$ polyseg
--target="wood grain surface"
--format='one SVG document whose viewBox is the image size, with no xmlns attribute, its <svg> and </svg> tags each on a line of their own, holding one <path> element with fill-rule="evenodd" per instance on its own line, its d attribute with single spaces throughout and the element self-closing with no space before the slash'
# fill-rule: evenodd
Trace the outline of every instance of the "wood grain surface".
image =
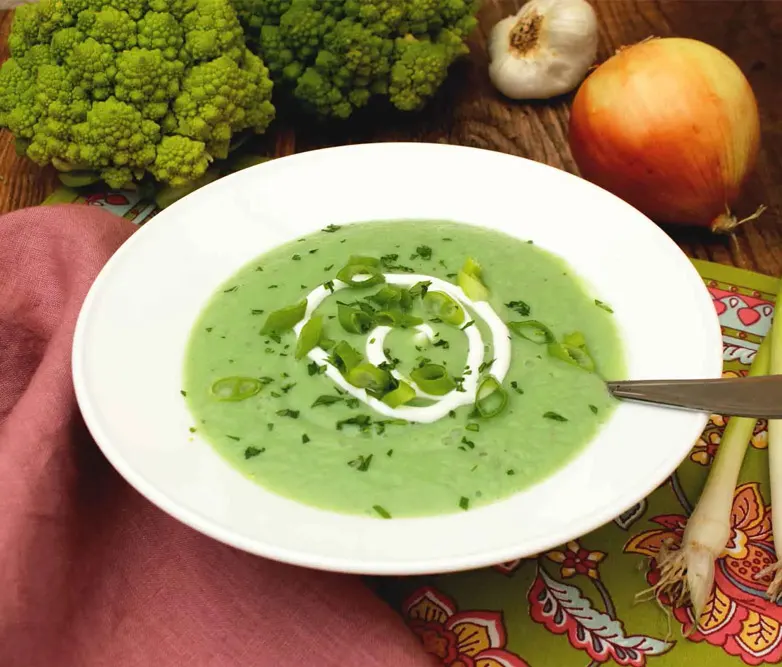
<svg viewBox="0 0 782 667">
<path fill-rule="evenodd" d="M 749 79 L 760 106 L 763 136 L 758 164 L 735 211 L 746 216 L 763 203 L 769 207 L 760 220 L 747 224 L 732 236 L 716 237 L 705 231 L 669 227 L 665 229 L 689 256 L 782 276 L 782 73 L 782 0 L 591 0 L 599 16 L 601 37 L 599 59 L 604 60 L 620 47 L 653 35 L 693 37 L 714 45 L 733 58 Z M 577 174 L 577 169 L 568 150 L 567 132 L 571 95 L 544 103 L 525 104 L 506 100 L 493 89 L 487 77 L 486 38 L 494 23 L 523 4 L 522 0 L 486 0 L 480 14 L 481 25 L 471 40 L 471 57 L 453 68 L 447 83 L 425 111 L 414 115 L 390 113 L 357 115 L 347 123 L 326 125 L 310 121 L 276 122 L 266 141 L 278 156 L 325 146 L 373 141 L 418 141 L 443 142 L 485 148 L 524 156 Z M 13 138 L 4 130 L 0 136 L 0 213 L 37 204 L 58 185 L 52 169 L 42 169 L 15 154 Z M 7 58 L 7 38 L 11 23 L 11 12 L 0 12 L 0 60 Z M 461 187 L 465 184 L 440 184 L 446 196 L 448 187 Z"/>
</svg>

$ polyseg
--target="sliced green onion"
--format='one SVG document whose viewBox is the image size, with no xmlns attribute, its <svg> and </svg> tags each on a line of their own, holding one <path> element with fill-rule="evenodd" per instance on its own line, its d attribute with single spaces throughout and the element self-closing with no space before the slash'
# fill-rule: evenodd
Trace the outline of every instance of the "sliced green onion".
<svg viewBox="0 0 782 667">
<path fill-rule="evenodd" d="M 445 322 L 452 325 L 459 326 L 465 321 L 465 312 L 462 306 L 458 302 L 445 292 L 439 291 L 428 291 L 423 299 L 423 303 L 428 312 Z"/>
<path fill-rule="evenodd" d="M 423 323 L 423 319 L 405 313 L 400 310 L 379 311 L 376 315 L 376 320 L 378 324 L 391 327 L 406 328 L 419 325 Z"/>
<path fill-rule="evenodd" d="M 425 393 L 437 396 L 445 395 L 456 388 L 456 383 L 452 377 L 448 374 L 444 366 L 433 364 L 426 364 L 413 370 L 410 375 L 411 378 Z"/>
<path fill-rule="evenodd" d="M 336 345 L 335 341 L 322 334 L 318 346 L 326 351 L 331 351 L 334 347 Z"/>
<path fill-rule="evenodd" d="M 374 323 L 372 317 L 362 310 L 351 307 L 345 304 L 338 303 L 338 321 L 346 332 L 357 334 L 365 334 L 373 327 Z"/>
<path fill-rule="evenodd" d="M 502 412 L 505 408 L 507 404 L 507 393 L 494 376 L 489 375 L 484 377 L 478 387 L 475 404 L 475 408 L 479 415 L 484 418 L 493 418 Z"/>
<path fill-rule="evenodd" d="M 386 284 L 374 294 L 369 296 L 368 299 L 384 307 L 397 304 L 401 304 L 403 293 L 407 291 L 395 285 Z"/>
<path fill-rule="evenodd" d="M 306 315 L 307 300 L 305 299 L 296 304 L 270 313 L 261 331 L 261 334 L 278 333 L 292 329 Z"/>
<path fill-rule="evenodd" d="M 374 260 L 378 264 L 353 264 L 349 263 L 338 271 L 336 279 L 348 284 L 351 287 L 371 287 L 385 282 L 386 280 L 380 269 L 378 260 Z M 370 257 L 350 258 L 353 259 L 361 259 L 370 260 Z M 355 280 L 356 276 L 365 276 L 359 280 Z"/>
<path fill-rule="evenodd" d="M 414 298 L 425 297 L 431 284 L 431 281 L 422 281 L 415 284 L 409 291 L 410 296 Z"/>
<path fill-rule="evenodd" d="M 377 268 L 381 267 L 381 263 L 380 259 L 374 257 L 368 256 L 351 255 L 348 260 L 347 265 L 354 265 L 369 266 Z"/>
<path fill-rule="evenodd" d="M 295 359 L 300 360 L 305 357 L 308 353 L 318 345 L 322 337 L 323 321 L 321 316 L 314 316 L 303 326 L 300 332 L 295 352 Z"/>
<path fill-rule="evenodd" d="M 563 337 L 563 343 L 572 346 L 582 348 L 586 347 L 586 340 L 582 332 L 574 332 Z"/>
<path fill-rule="evenodd" d="M 341 341 L 333 347 L 331 356 L 332 362 L 343 374 L 348 372 L 353 368 L 359 365 L 363 360 L 362 355 L 353 348 L 350 344 L 345 341 Z"/>
<path fill-rule="evenodd" d="M 528 321 L 510 322 L 508 324 L 509 329 L 518 335 L 538 344 L 547 344 L 555 342 L 555 337 L 549 328 L 537 321 L 533 320 L 526 320 Z"/>
<path fill-rule="evenodd" d="M 583 347 L 578 347 L 565 343 L 551 343 L 548 347 L 548 351 L 549 355 L 571 364 L 579 367 L 586 371 L 591 372 L 595 370 L 595 365 L 594 361 L 587 351 Z"/>
<path fill-rule="evenodd" d="M 409 402 L 416 397 L 416 392 L 411 386 L 404 382 L 399 382 L 399 386 L 384 396 L 382 400 L 387 405 L 392 408 L 396 408 Z"/>
<path fill-rule="evenodd" d="M 468 298 L 474 301 L 487 301 L 489 294 L 488 290 L 482 281 L 482 269 L 479 263 L 472 258 L 468 258 L 457 276 L 457 283 Z"/>
<path fill-rule="evenodd" d="M 218 400 L 235 402 L 245 400 L 259 393 L 263 385 L 258 379 L 247 377 L 227 377 L 214 382 L 211 388 L 211 392 Z"/>
<path fill-rule="evenodd" d="M 347 381 L 354 386 L 371 392 L 378 393 L 382 392 L 388 388 L 392 381 L 392 376 L 388 372 L 369 363 L 360 363 L 349 370 L 346 376 Z"/>
</svg>

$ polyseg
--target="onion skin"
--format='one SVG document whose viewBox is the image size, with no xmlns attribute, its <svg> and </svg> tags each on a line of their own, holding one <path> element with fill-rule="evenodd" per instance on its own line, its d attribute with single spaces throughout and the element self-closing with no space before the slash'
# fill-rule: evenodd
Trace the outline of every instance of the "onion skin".
<svg viewBox="0 0 782 667">
<path fill-rule="evenodd" d="M 664 38 L 645 41 L 622 50 L 593 71 L 580 88 L 573 102 L 569 138 L 572 155 L 584 178 L 617 195 L 657 222 L 710 227 L 715 232 L 729 232 L 739 224 L 729 212 L 756 162 L 760 140 L 760 124 L 757 103 L 749 82 L 735 63 L 718 49 L 697 40 L 682 38 Z"/>
</svg>

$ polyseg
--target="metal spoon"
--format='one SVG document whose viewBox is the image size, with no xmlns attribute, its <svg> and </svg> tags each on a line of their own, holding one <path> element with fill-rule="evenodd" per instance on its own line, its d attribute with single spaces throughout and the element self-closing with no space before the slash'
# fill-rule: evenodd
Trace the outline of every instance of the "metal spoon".
<svg viewBox="0 0 782 667">
<path fill-rule="evenodd" d="M 617 398 L 669 406 L 730 416 L 776 419 L 782 418 L 782 375 L 716 379 L 633 381 L 607 382 L 607 388 Z"/>
</svg>

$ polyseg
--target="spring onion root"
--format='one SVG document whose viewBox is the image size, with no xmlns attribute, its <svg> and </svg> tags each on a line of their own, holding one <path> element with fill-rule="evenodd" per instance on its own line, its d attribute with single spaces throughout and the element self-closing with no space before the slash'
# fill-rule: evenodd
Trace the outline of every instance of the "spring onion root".
<svg viewBox="0 0 782 667">
<path fill-rule="evenodd" d="M 709 598 L 713 586 L 715 562 L 722 554 L 730 538 L 731 532 L 731 511 L 740 469 L 757 420 L 752 418 L 734 417 L 728 421 L 697 506 L 688 520 L 680 549 L 662 548 L 658 556 L 661 578 L 654 588 L 655 592 L 668 594 L 678 605 L 691 601 L 695 620 L 699 619 Z M 750 376 L 766 375 L 769 370 L 771 342 L 767 336 L 758 350 L 749 372 Z M 782 471 L 778 477 L 782 483 Z"/>
<path fill-rule="evenodd" d="M 771 504 L 773 509 L 776 500 L 777 506 L 782 507 L 782 420 L 769 420 L 768 427 L 768 446 Z M 777 601 L 782 595 L 782 511 L 776 512 L 772 511 L 772 525 L 777 561 L 757 575 L 758 579 L 773 573 L 773 578 L 767 589 L 767 595 L 771 601 Z M 767 337 L 771 339 L 770 352 L 770 375 L 782 374 L 782 323 L 778 327 L 776 316 L 771 331 Z M 777 297 L 777 304 L 782 304 L 782 282 Z"/>
</svg>

